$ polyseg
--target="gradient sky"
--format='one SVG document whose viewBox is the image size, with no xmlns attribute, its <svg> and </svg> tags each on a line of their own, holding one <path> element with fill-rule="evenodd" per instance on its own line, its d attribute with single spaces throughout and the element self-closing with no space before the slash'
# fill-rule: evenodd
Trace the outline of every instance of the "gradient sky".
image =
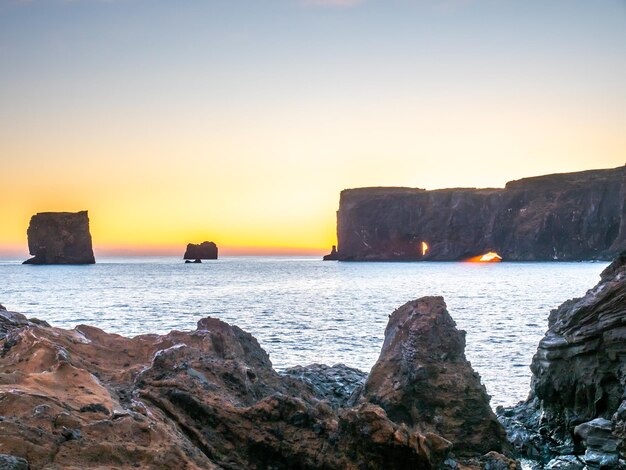
<svg viewBox="0 0 626 470">
<path fill-rule="evenodd" d="M 335 242 L 335 214 L 341 189 L 362 186 L 411 186 L 427 188 L 501 186 L 508 180 L 534 175 L 623 165 L 626 161 L 626 1 L 516 0 L 0 0 L 0 255 L 27 255 L 26 230 L 30 216 L 38 211 L 89 210 L 96 254 L 129 253 L 182 253 L 187 242 L 216 241 L 224 253 L 323 253 Z"/>
</svg>

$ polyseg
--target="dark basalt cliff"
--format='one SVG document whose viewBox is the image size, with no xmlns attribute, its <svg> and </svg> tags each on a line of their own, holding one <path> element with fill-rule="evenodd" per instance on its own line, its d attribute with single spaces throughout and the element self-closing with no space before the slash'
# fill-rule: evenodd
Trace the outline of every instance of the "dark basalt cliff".
<svg viewBox="0 0 626 470">
<path fill-rule="evenodd" d="M 87 210 L 75 213 L 65 212 L 44 212 L 32 216 L 27 232 L 29 251 L 33 257 L 23 264 L 95 264 L 95 259 L 92 246 L 92 240 L 89 228 L 89 220 Z"/>
<path fill-rule="evenodd" d="M 200 244 L 194 244 L 188 243 L 183 259 L 187 260 L 218 259 L 218 248 L 214 242 L 205 241 Z"/>
<path fill-rule="evenodd" d="M 456 329 L 441 298 L 424 298 L 406 305 L 393 314 L 380 359 L 364 387 L 365 374 L 344 366 L 295 368 L 283 375 L 274 371 L 268 356 L 250 334 L 212 317 L 200 320 L 195 331 L 127 338 L 84 325 L 65 331 L 5 310 L 0 318 L 0 379 L 0 446 L 5 458 L 31 469 L 51 468 L 290 469 L 393 469 L 517 469 L 519 464 L 497 452 L 506 448 L 503 432 L 488 405 L 488 399 L 469 363 L 463 357 L 464 335 Z"/>
<path fill-rule="evenodd" d="M 337 216 L 338 251 L 340 260 L 463 260 L 495 250 L 506 261 L 611 259 L 626 248 L 626 167 L 535 177 L 509 182 L 504 189 L 446 189 L 429 191 L 409 188 L 361 188 L 342 191 Z M 429 246 L 423 250 L 423 241 Z"/>
<path fill-rule="evenodd" d="M 548 331 L 539 344 L 531 365 L 533 375 L 529 399 L 515 408 L 498 410 L 502 420 L 506 424 L 510 438 L 521 453 L 546 461 L 558 455 L 567 456 L 556 458 L 569 463 L 571 469 L 583 468 L 585 463 L 593 468 L 622 468 L 618 459 L 626 457 L 626 317 L 626 253 L 622 253 L 601 275 L 601 281 L 583 297 L 567 301 L 550 313 Z"/>
</svg>

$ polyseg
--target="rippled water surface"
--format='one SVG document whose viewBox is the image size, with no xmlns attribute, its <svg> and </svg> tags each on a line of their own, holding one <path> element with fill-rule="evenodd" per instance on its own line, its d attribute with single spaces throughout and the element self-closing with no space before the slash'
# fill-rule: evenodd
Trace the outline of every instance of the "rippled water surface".
<svg viewBox="0 0 626 470">
<path fill-rule="evenodd" d="M 98 264 L 89 266 L 23 266 L 16 260 L 0 260 L 0 302 L 10 309 L 47 320 L 53 325 L 68 328 L 83 323 L 126 335 L 167 332 L 172 329 L 194 329 L 198 318 L 210 315 L 237 325 L 252 333 L 269 353 L 275 368 L 318 362 L 330 364 L 341 362 L 368 371 L 378 357 L 389 313 L 405 302 L 426 295 L 444 295 L 449 311 L 459 327 L 467 331 L 467 356 L 481 376 L 492 398 L 492 406 L 513 404 L 525 398 L 529 387 L 529 365 L 539 340 L 546 330 L 548 312 L 569 298 L 581 296 L 599 280 L 599 274 L 607 263 L 511 263 L 489 264 L 453 263 L 352 263 L 322 262 L 315 258 L 276 257 L 232 257 L 198 264 L 185 264 L 175 258 L 99 258 Z"/>
</svg>

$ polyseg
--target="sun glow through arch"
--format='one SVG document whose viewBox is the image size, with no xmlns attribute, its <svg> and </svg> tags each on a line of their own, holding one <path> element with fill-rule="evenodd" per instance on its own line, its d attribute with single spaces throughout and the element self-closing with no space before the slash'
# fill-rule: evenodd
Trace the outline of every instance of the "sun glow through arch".
<svg viewBox="0 0 626 470">
<path fill-rule="evenodd" d="M 491 251 L 484 254 L 469 258 L 467 261 L 469 262 L 484 263 L 496 263 L 502 261 L 502 257 L 496 252 Z"/>
</svg>

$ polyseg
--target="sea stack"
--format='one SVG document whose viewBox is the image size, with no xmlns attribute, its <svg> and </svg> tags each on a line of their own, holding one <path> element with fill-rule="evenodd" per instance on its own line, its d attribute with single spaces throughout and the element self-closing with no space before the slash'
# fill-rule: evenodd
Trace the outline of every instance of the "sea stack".
<svg viewBox="0 0 626 470">
<path fill-rule="evenodd" d="M 95 259 L 92 246 L 92 240 L 89 228 L 89 220 L 87 210 L 74 213 L 68 212 L 42 212 L 32 216 L 27 232 L 29 251 L 33 258 L 26 260 L 23 264 L 36 264 L 40 265 L 57 264 L 95 264 Z"/>
<path fill-rule="evenodd" d="M 188 243 L 183 259 L 188 260 L 196 260 L 193 262 L 202 262 L 199 260 L 208 259 L 218 259 L 218 248 L 214 242 L 205 241 L 200 244 L 196 244 Z"/>
<path fill-rule="evenodd" d="M 326 261 L 337 260 L 339 259 L 339 255 L 336 248 L 336 245 L 332 245 L 332 247 L 331 252 L 327 255 L 323 256 L 323 260 Z"/>
</svg>

